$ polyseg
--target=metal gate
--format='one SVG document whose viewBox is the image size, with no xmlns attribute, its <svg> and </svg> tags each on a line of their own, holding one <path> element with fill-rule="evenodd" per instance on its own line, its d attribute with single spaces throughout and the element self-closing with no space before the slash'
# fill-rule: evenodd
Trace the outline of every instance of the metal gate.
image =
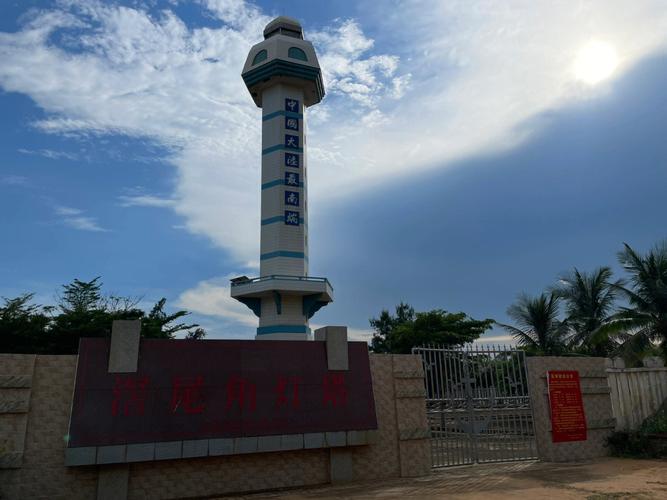
<svg viewBox="0 0 667 500">
<path fill-rule="evenodd" d="M 536 459 L 537 455 L 524 352 L 519 350 L 478 346 L 461 349 L 448 349 L 432 346 L 428 347 L 413 348 L 413 353 L 421 355 L 424 364 L 428 420 L 431 432 L 432 462 L 435 467 L 480 463 Z"/>
</svg>

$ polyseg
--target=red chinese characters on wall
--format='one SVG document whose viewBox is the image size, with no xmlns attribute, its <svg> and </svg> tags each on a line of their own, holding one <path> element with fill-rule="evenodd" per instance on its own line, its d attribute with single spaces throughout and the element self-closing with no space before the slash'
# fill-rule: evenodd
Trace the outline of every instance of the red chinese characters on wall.
<svg viewBox="0 0 667 500">
<path fill-rule="evenodd" d="M 110 410 L 113 417 L 134 416 L 145 416 L 145 401 L 149 383 L 148 377 L 127 376 L 116 376 Z M 185 414 L 202 414 L 206 407 L 204 402 L 205 396 L 204 378 L 200 376 L 194 377 L 173 377 L 171 401 L 167 411 L 174 413 L 181 412 Z M 226 389 L 225 410 L 236 408 L 252 412 L 256 410 L 256 384 L 237 376 L 231 376 L 225 385 Z M 291 376 L 277 376 L 275 384 L 275 408 L 290 407 L 296 409 L 300 408 L 299 392 L 302 381 L 301 377 Z M 322 382 L 322 405 L 334 407 L 347 405 L 347 391 L 344 373 L 325 375 Z"/>
<path fill-rule="evenodd" d="M 187 414 L 199 414 L 203 412 L 206 407 L 202 399 L 203 376 L 198 376 L 193 378 L 189 377 L 174 377 L 172 388 L 172 395 L 170 407 L 170 412 L 182 411 Z"/>
<path fill-rule="evenodd" d="M 323 377 L 322 401 L 324 406 L 330 405 L 332 407 L 343 406 L 347 406 L 347 390 L 345 384 L 345 377 L 343 373 L 336 373 L 334 374 L 328 374 Z"/>
<path fill-rule="evenodd" d="M 149 381 L 148 377 L 122 376 L 117 375 L 115 378 L 115 383 L 112 391 L 113 397 L 111 405 L 111 412 L 114 417 L 122 415 L 126 416 L 131 415 L 143 416 L 145 412 L 145 405 L 146 391 Z"/>
<path fill-rule="evenodd" d="M 141 341 L 137 373 L 107 373 L 109 342 L 105 339 L 83 339 L 81 343 L 70 428 L 70 447 L 225 437 L 255 436 L 377 428 L 369 361 L 366 343 L 349 343 L 349 371 L 329 371 L 327 365 L 325 344 L 321 342 L 239 341 L 172 341 L 145 339 Z"/>
<path fill-rule="evenodd" d="M 299 388 L 303 381 L 301 377 L 291 376 L 280 376 L 277 378 L 275 391 L 276 397 L 275 404 L 276 408 L 291 407 L 296 409 L 300 407 Z"/>
<path fill-rule="evenodd" d="M 256 408 L 256 385 L 253 383 L 239 376 L 233 376 L 226 382 L 226 398 L 225 409 L 228 410 L 232 409 L 236 405 L 240 410 L 247 409 L 253 412 Z"/>
</svg>

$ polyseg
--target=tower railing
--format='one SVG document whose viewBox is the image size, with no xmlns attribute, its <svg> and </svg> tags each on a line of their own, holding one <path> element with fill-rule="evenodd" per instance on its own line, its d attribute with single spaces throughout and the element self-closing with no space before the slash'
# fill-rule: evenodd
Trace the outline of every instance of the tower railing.
<svg viewBox="0 0 667 500">
<path fill-rule="evenodd" d="M 255 278 L 250 278 L 232 282 L 231 287 L 246 285 L 252 283 L 256 283 L 274 280 L 309 282 L 317 282 L 326 283 L 333 291 L 333 288 L 327 278 L 321 277 L 304 276 L 284 275 L 268 275 Z"/>
</svg>

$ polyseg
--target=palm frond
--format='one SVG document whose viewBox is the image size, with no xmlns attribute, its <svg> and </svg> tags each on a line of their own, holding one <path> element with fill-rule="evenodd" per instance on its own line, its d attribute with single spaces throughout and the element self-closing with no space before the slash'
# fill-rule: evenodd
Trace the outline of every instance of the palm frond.
<svg viewBox="0 0 667 500">
<path fill-rule="evenodd" d="M 530 345 L 535 346 L 536 344 L 535 339 L 532 337 L 530 332 L 524 331 L 511 325 L 496 322 L 497 325 L 501 327 L 515 339 L 519 345 L 525 346 Z"/>
<path fill-rule="evenodd" d="M 512 334 L 520 345 L 529 345 L 537 351 L 544 353 L 553 353 L 561 350 L 565 342 L 567 331 L 565 324 L 558 319 L 560 298 L 556 292 L 551 292 L 532 297 L 522 293 L 515 303 L 508 308 L 507 313 L 515 322 L 517 326 L 502 325 L 508 332 Z"/>
<path fill-rule="evenodd" d="M 568 346 L 584 352 L 593 353 L 597 355 L 606 353 L 604 346 L 608 343 L 595 341 L 594 336 L 601 326 L 608 322 L 613 310 L 618 292 L 612 285 L 619 285 L 623 284 L 619 279 L 612 283 L 613 273 L 609 267 L 600 267 L 589 273 L 581 271 L 575 267 L 570 273 L 560 278 L 559 295 L 565 302 L 566 321 L 568 326 Z"/>
</svg>

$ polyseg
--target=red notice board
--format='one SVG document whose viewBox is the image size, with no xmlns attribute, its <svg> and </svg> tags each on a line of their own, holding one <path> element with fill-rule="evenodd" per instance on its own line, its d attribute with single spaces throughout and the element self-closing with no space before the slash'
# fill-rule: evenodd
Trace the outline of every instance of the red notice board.
<svg viewBox="0 0 667 500">
<path fill-rule="evenodd" d="M 325 342 L 307 341 L 164 340 L 141 339 L 137 373 L 108 373 L 109 339 L 81 339 L 69 433 L 69 446 L 74 447 L 215 438 L 292 434 L 333 431 L 376 429 L 377 425 L 367 343 L 353 342 L 348 343 L 349 371 L 328 371 Z"/>
<path fill-rule="evenodd" d="M 578 371 L 547 371 L 548 389 L 551 413 L 552 431 L 552 441 L 555 443 L 587 440 L 587 429 Z"/>
</svg>

